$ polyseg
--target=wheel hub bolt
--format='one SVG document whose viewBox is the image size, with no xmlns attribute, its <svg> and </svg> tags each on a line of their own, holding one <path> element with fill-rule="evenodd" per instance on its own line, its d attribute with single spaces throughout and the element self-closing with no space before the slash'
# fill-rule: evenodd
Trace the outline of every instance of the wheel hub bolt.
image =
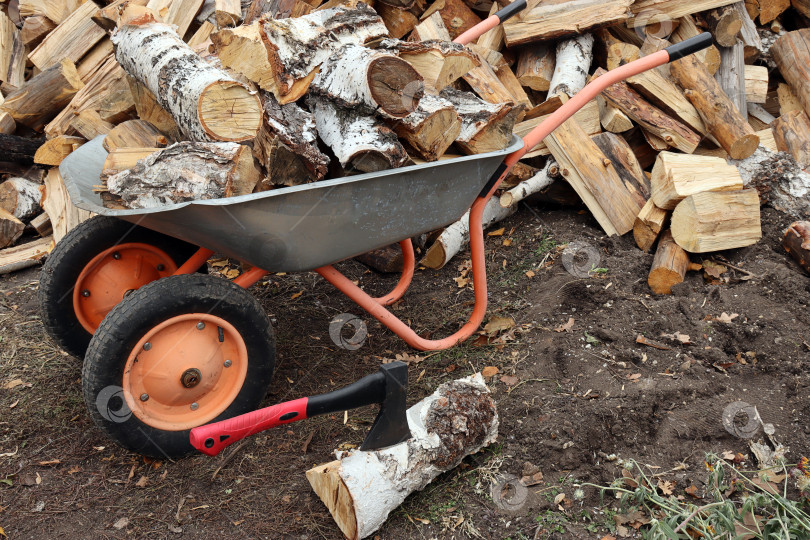
<svg viewBox="0 0 810 540">
<path fill-rule="evenodd" d="M 224 367 L 227 368 L 231 367 L 232 363 L 233 362 L 229 359 L 224 362 Z"/>
<path fill-rule="evenodd" d="M 121 258 L 121 254 L 118 252 L 114 252 L 112 256 L 115 260 L 120 260 Z"/>
<path fill-rule="evenodd" d="M 87 289 L 86 289 L 81 292 L 81 294 L 82 296 L 86 298 L 86 297 L 90 297 L 91 295 L 90 291 Z"/>
<path fill-rule="evenodd" d="M 142 393 L 140 397 L 140 400 L 145 402 L 146 401 L 149 399 L 149 395 L 146 393 Z"/>
<path fill-rule="evenodd" d="M 192 411 L 196 411 L 197 410 L 199 406 L 198 403 L 194 402 L 196 403 L 192 403 L 190 407 Z"/>
<path fill-rule="evenodd" d="M 181 377 L 181 381 L 182 385 L 186 388 L 192 388 L 199 384 L 202 375 L 200 369 L 192 368 L 185 371 Z"/>
<path fill-rule="evenodd" d="M 203 330 L 205 327 L 205 323 L 201 321 L 199 322 L 198 322 L 196 326 L 198 330 Z"/>
<path fill-rule="evenodd" d="M 148 351 L 152 348 L 152 344 L 150 342 L 146 342 L 143 346 L 143 349 L 147 351 Z"/>
</svg>

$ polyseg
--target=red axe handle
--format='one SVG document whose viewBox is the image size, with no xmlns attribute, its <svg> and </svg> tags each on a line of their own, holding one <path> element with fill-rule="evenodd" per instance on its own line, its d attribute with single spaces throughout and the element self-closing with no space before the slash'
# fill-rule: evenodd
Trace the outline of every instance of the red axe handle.
<svg viewBox="0 0 810 540">
<path fill-rule="evenodd" d="M 190 433 L 190 443 L 201 452 L 210 456 L 214 456 L 230 445 L 246 437 L 267 429 L 307 418 L 307 406 L 309 398 L 306 397 L 279 404 L 261 409 L 229 419 L 193 428 Z"/>
</svg>

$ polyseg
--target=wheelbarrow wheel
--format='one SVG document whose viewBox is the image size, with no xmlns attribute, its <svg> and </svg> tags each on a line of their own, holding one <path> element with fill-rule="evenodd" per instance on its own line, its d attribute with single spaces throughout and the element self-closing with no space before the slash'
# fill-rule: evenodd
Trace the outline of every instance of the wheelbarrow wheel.
<svg viewBox="0 0 810 540">
<path fill-rule="evenodd" d="M 214 421 L 226 419 L 258 408 L 269 386 L 274 368 L 275 350 L 273 327 L 258 301 L 243 289 L 225 279 L 201 275 L 172 276 L 149 284 L 134 292 L 111 310 L 91 340 L 83 365 L 82 385 L 85 402 L 93 420 L 103 431 L 128 450 L 161 459 L 180 457 L 194 451 L 189 441 L 189 429 Z"/>
<path fill-rule="evenodd" d="M 40 312 L 45 329 L 63 350 L 79 358 L 83 357 L 93 333 L 111 308 L 129 292 L 157 279 L 172 275 L 198 248 L 182 241 L 112 217 L 95 216 L 74 228 L 59 242 L 46 261 L 41 272 L 39 291 Z"/>
</svg>

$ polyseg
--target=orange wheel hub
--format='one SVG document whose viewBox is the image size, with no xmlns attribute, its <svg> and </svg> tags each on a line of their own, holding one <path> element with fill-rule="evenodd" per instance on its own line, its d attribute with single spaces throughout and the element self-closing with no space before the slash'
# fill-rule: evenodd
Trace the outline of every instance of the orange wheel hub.
<svg viewBox="0 0 810 540">
<path fill-rule="evenodd" d="M 76 317 L 84 329 L 93 334 L 109 311 L 122 300 L 127 293 L 158 279 L 172 275 L 177 270 L 177 266 L 170 256 L 157 247 L 142 243 L 127 243 L 115 246 L 100 253 L 87 264 L 78 277 L 73 292 L 73 304 Z"/>
<path fill-rule="evenodd" d="M 209 314 L 197 313 L 174 317 L 152 328 L 137 344 L 128 358 L 124 371 L 122 384 L 126 401 L 133 414 L 147 425 L 165 431 L 182 431 L 210 422 L 226 410 L 240 392 L 247 374 L 248 358 L 246 346 L 239 332 L 225 320 Z"/>
</svg>

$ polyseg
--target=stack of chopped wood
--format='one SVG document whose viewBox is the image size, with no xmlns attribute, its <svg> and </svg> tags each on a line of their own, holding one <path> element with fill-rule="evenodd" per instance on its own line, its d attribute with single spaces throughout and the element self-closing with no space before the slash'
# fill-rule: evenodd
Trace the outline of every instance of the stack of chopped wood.
<svg viewBox="0 0 810 540">
<path fill-rule="evenodd" d="M 224 197 L 505 148 L 513 132 L 522 137 L 582 88 L 594 76 L 709 29 L 717 39 L 715 48 L 613 86 L 525 156 L 486 210 L 485 223 L 493 223 L 515 212 L 518 202 L 533 194 L 551 200 L 571 200 L 570 186 L 608 235 L 623 235 L 634 229 L 642 249 L 650 250 L 672 214 L 673 241 L 688 252 L 727 249 L 755 240 L 756 209 L 747 181 L 774 150 L 786 151 L 804 168 L 810 163 L 810 44 L 810 2 L 701 0 L 693 2 L 635 0 L 530 2 L 527 9 L 466 47 L 449 42 L 503 6 L 486 0 L 192 0 L 3 0 L 0 4 L 0 142 L 6 150 L 0 171 L 7 179 L 0 189 L 0 248 L 42 235 L 30 262 L 89 214 L 72 207 L 56 166 L 84 142 L 103 134 L 109 156 L 98 185 L 106 206 L 143 208 L 198 198 Z M 432 236 L 422 263 L 440 269 L 463 247 L 469 235 L 465 218 Z M 790 185 L 767 190 L 795 195 L 808 180 L 801 170 Z M 748 214 L 739 223 L 713 208 L 733 203 Z M 742 184 L 731 182 L 729 170 L 746 167 Z M 689 173 L 698 170 L 704 179 L 665 176 Z M 1 251 L 0 270 L 7 255 L 17 258 L 16 252 Z M 672 193 L 657 194 L 659 183 Z"/>
</svg>

